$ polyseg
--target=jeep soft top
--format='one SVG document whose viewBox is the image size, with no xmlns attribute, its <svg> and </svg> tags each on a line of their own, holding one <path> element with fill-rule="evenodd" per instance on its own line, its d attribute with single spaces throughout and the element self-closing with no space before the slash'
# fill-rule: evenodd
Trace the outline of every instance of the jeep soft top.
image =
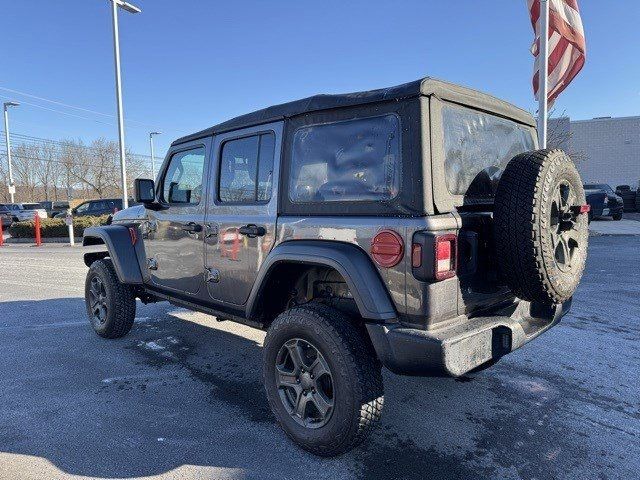
<svg viewBox="0 0 640 480">
<path fill-rule="evenodd" d="M 481 92 L 428 78 L 395 87 L 342 95 L 320 95 L 260 110 L 179 139 L 172 143 L 156 181 L 136 179 L 136 200 L 143 204 L 115 214 L 112 225 L 85 229 L 84 245 L 104 244 L 107 250 L 84 255 L 89 269 L 86 286 L 87 312 L 97 334 L 113 339 L 127 333 L 133 324 L 136 297 L 147 303 L 162 300 L 267 330 L 264 353 L 264 382 L 270 406 L 286 433 L 304 448 L 321 455 L 335 455 L 357 445 L 380 416 L 383 395 L 380 365 L 400 374 L 457 376 L 489 365 L 549 329 L 567 312 L 586 259 L 588 209 L 579 175 L 568 155 L 558 150 L 537 150 L 534 119 L 527 112 Z"/>
</svg>

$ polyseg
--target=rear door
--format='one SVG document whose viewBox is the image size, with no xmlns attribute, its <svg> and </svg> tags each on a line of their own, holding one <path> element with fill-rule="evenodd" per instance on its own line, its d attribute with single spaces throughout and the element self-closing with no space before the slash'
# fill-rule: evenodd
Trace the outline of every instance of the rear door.
<svg viewBox="0 0 640 480">
<path fill-rule="evenodd" d="M 206 160 L 210 145 L 210 139 L 203 139 L 181 145 L 171 150 L 159 179 L 157 190 L 159 198 L 167 205 L 168 209 L 157 211 L 147 210 L 148 220 L 144 226 L 143 234 L 148 272 L 151 284 L 162 289 L 196 295 L 201 288 L 203 280 L 203 231 L 205 208 L 205 192 L 207 169 Z"/>
<path fill-rule="evenodd" d="M 283 121 L 216 135 L 214 140 L 212 168 L 212 187 L 209 194 L 208 208 L 206 213 L 205 270 L 206 283 L 209 296 L 217 302 L 238 306 L 246 303 L 261 264 L 274 244 L 276 228 L 277 208 L 277 190 L 281 150 Z"/>
</svg>

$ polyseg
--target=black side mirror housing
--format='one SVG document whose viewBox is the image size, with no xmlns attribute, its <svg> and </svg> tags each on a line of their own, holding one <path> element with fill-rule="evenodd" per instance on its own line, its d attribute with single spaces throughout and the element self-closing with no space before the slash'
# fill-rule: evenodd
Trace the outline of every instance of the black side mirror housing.
<svg viewBox="0 0 640 480">
<path fill-rule="evenodd" d="M 156 211 L 166 209 L 169 207 L 155 200 L 155 184 L 153 180 L 149 179 L 134 179 L 134 198 L 137 203 L 141 203 L 148 209 Z"/>
<path fill-rule="evenodd" d="M 149 179 L 134 179 L 134 196 L 136 202 L 146 204 L 155 202 L 155 185 L 153 180 Z"/>
</svg>

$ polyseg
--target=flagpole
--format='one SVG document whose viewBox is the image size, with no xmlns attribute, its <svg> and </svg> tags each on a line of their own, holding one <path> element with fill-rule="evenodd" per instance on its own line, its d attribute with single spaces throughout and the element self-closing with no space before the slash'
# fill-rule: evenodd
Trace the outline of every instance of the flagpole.
<svg viewBox="0 0 640 480">
<path fill-rule="evenodd" d="M 548 85 L 548 57 L 549 59 L 548 44 L 549 12 L 549 7 L 548 0 L 540 0 L 540 13 L 539 17 L 540 27 L 540 48 L 538 56 L 539 67 L 538 72 L 539 77 L 538 88 L 539 105 L 538 110 L 538 126 L 539 148 L 543 149 L 547 148 L 547 127 L 548 105 L 547 97 Z"/>
</svg>

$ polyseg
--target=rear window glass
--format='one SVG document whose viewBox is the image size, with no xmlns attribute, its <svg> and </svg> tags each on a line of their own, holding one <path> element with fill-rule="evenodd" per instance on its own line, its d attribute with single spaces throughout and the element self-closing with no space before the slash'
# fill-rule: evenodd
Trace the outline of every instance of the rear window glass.
<svg viewBox="0 0 640 480">
<path fill-rule="evenodd" d="M 307 202 L 360 201 L 381 201 L 393 199 L 398 193 L 401 173 L 400 150 L 400 128 L 398 116 L 393 115 L 380 116 L 305 127 L 299 129 L 295 132 L 293 142 L 289 194 L 291 201 L 300 203 Z"/>
<path fill-rule="evenodd" d="M 456 195 L 464 195 L 471 198 L 493 197 L 500 177 L 508 162 L 516 155 L 535 148 L 531 129 L 522 126 L 512 121 L 489 114 L 457 106 L 445 105 L 442 110 L 443 118 L 446 185 L 450 193 Z"/>
</svg>

